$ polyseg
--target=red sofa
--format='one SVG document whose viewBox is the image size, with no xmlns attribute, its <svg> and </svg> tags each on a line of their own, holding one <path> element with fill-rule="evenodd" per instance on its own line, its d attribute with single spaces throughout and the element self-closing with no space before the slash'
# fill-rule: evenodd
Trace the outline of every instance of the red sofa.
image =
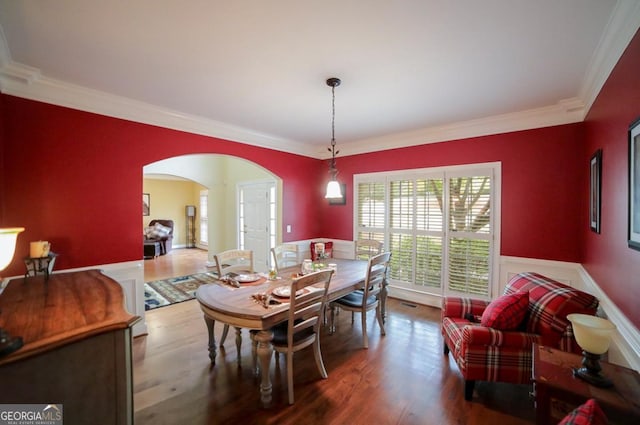
<svg viewBox="0 0 640 425">
<path fill-rule="evenodd" d="M 528 308 L 525 303 L 524 317 L 515 329 L 502 330 L 482 325 L 484 312 L 491 302 L 472 298 L 450 297 L 443 298 L 442 314 L 442 333 L 444 340 L 444 355 L 452 354 L 465 381 L 465 400 L 471 400 L 476 380 L 527 384 L 531 382 L 532 357 L 532 345 L 536 343 L 567 351 L 581 353 L 580 349 L 575 341 L 567 315 L 573 313 L 596 314 L 599 302 L 594 296 L 535 273 L 525 272 L 514 276 L 507 284 L 503 295 L 507 296 L 524 291 L 528 293 Z"/>
</svg>

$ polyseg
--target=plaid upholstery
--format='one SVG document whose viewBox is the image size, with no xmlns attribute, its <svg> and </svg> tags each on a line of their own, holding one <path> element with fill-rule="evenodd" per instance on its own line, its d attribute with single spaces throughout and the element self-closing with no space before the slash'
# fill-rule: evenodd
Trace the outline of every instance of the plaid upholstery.
<svg viewBox="0 0 640 425">
<path fill-rule="evenodd" d="M 534 273 L 522 273 L 512 278 L 505 289 L 505 295 L 511 295 L 523 290 L 529 293 L 528 309 L 521 330 L 503 331 L 481 325 L 464 318 L 468 314 L 478 317 L 490 303 L 486 301 L 457 297 L 447 297 L 443 300 L 442 317 L 442 332 L 445 342 L 456 362 L 465 380 L 495 381 L 517 383 L 529 383 L 531 379 L 532 357 L 532 348 L 534 343 L 546 345 L 564 350 L 579 348 L 574 341 L 566 314 L 577 312 L 596 314 L 598 301 L 595 297 L 542 276 Z"/>
<path fill-rule="evenodd" d="M 484 311 L 481 318 L 481 325 L 500 330 L 516 330 L 524 319 L 527 312 L 529 303 L 528 292 L 523 291 L 512 294 L 504 295 L 491 302 Z"/>
<path fill-rule="evenodd" d="M 598 306 L 598 299 L 591 295 L 536 273 L 526 272 L 514 276 L 507 285 L 505 289 L 505 294 L 510 294 L 520 291 L 529 291 L 529 314 L 526 331 L 541 335 L 543 345 L 560 348 L 564 351 L 581 352 L 574 340 L 570 323 L 565 317 L 570 313 L 596 314 Z"/>
<path fill-rule="evenodd" d="M 589 400 L 575 409 L 566 416 L 558 425 L 605 425 L 609 423 L 603 411 L 597 403 L 595 399 L 589 399 Z"/>
<path fill-rule="evenodd" d="M 445 302 L 442 307 L 441 313 L 442 317 L 451 317 L 464 318 L 467 313 L 475 316 L 481 316 L 485 309 L 489 304 L 491 302 L 477 299 L 458 297 L 447 297 Z"/>
</svg>

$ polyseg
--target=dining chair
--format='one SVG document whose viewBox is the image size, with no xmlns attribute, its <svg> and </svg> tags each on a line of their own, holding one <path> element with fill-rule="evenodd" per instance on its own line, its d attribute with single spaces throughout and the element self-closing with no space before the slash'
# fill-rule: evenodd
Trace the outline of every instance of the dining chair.
<svg viewBox="0 0 640 425">
<path fill-rule="evenodd" d="M 381 334 L 385 335 L 382 307 L 383 302 L 381 300 L 384 293 L 385 283 L 391 255 L 391 252 L 385 252 L 374 256 L 369 259 L 367 269 L 363 290 L 354 291 L 334 301 L 330 305 L 331 312 L 330 327 L 330 333 L 335 332 L 335 310 L 338 308 L 348 311 L 361 313 L 362 321 L 363 343 L 364 348 L 368 348 L 367 321 L 367 312 L 373 309 L 376 309 L 376 316 L 381 330 Z"/>
<path fill-rule="evenodd" d="M 250 250 L 246 250 L 232 249 L 215 254 L 214 259 L 217 271 L 218 277 L 222 277 L 230 273 L 254 273 L 253 256 L 253 252 Z M 242 340 L 241 333 L 241 328 L 237 327 L 236 330 L 236 338 L 237 356 L 238 362 L 240 362 L 241 356 L 241 344 Z M 228 334 L 229 328 L 229 324 L 224 324 L 223 331 L 220 342 L 220 347 L 222 347 Z"/>
<path fill-rule="evenodd" d="M 283 353 L 286 357 L 287 379 L 289 404 L 294 404 L 293 367 L 293 357 L 294 353 L 312 345 L 316 364 L 322 378 L 328 377 L 322 358 L 319 338 L 320 334 L 319 329 L 321 323 L 327 296 L 328 287 L 334 270 L 323 270 L 305 275 L 292 281 L 290 293 L 290 306 L 287 320 L 272 328 L 274 336 L 272 342 L 275 353 Z M 320 283 L 323 287 L 317 287 Z"/>
<path fill-rule="evenodd" d="M 298 257 L 298 244 L 282 244 L 271 248 L 271 252 L 274 263 L 273 265 L 277 271 L 284 268 L 299 265 L 300 263 Z"/>
<path fill-rule="evenodd" d="M 381 253 L 383 245 L 382 242 L 376 240 L 370 239 L 359 239 L 355 241 L 355 259 L 363 259 L 367 260 L 373 256 Z"/>
</svg>

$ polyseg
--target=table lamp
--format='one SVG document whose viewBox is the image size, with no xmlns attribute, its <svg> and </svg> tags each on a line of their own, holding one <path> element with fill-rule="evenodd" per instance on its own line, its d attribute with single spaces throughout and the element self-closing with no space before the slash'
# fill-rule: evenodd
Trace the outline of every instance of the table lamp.
<svg viewBox="0 0 640 425">
<path fill-rule="evenodd" d="M 17 227 L 15 228 L 0 228 L 0 271 L 4 270 L 10 263 L 13 258 L 18 234 L 25 229 L 21 227 Z M 0 357 L 11 353 L 22 347 L 24 341 L 19 337 L 12 337 L 0 327 Z"/>
<path fill-rule="evenodd" d="M 595 386 L 604 388 L 613 386 L 612 381 L 600 374 L 601 370 L 599 359 L 602 354 L 606 353 L 609 348 L 612 332 L 616 329 L 615 325 L 606 319 L 595 316 L 583 314 L 568 314 L 567 319 L 571 322 L 576 341 L 583 351 L 582 367 L 574 370 L 574 375 Z"/>
</svg>

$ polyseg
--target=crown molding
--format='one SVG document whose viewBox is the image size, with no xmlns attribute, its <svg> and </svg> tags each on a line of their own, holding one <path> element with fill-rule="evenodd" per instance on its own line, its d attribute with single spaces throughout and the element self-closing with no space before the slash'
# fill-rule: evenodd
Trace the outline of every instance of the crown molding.
<svg viewBox="0 0 640 425">
<path fill-rule="evenodd" d="M 586 73 L 578 97 L 562 100 L 554 105 L 411 131 L 342 143 L 340 147 L 343 156 L 503 133 L 579 122 L 583 121 L 603 85 L 640 25 L 640 3 L 636 0 L 618 0 Z M 325 160 L 328 156 L 324 146 L 312 146 L 299 142 L 280 138 L 198 116 L 192 115 L 53 79 L 43 75 L 40 70 L 13 61 L 1 25 L 0 28 L 0 91 L 6 94 L 94 113 L 232 141 Z"/>
<path fill-rule="evenodd" d="M 588 67 L 578 96 L 585 102 L 585 117 L 610 74 L 632 39 L 640 27 L 640 3 L 636 0 L 618 0 L 616 4 Z"/>
<path fill-rule="evenodd" d="M 180 112 L 119 96 L 49 78 L 41 74 L 40 70 L 7 60 L 0 40 L 0 90 L 6 94 L 108 116 L 227 140 L 306 156 L 314 157 L 314 148 L 298 142 L 275 137 L 201 117 Z"/>
<path fill-rule="evenodd" d="M 573 123 L 582 121 L 584 116 L 584 103 L 577 97 L 560 101 L 555 105 L 460 122 L 452 124 L 427 128 L 419 130 L 365 139 L 341 145 L 340 148 L 343 156 L 428 144 L 525 130 Z"/>
<path fill-rule="evenodd" d="M 0 68 L 0 90 L 6 94 L 108 116 L 248 144 L 320 159 L 328 159 L 325 146 L 310 146 L 297 142 L 278 138 L 205 118 L 155 106 L 150 104 L 72 84 L 46 77 L 37 69 L 10 61 Z M 561 100 L 556 105 L 422 129 L 417 131 L 398 133 L 341 144 L 340 149 L 343 156 L 460 139 L 565 124 L 582 121 L 585 115 L 583 103 L 579 98 Z"/>
</svg>

